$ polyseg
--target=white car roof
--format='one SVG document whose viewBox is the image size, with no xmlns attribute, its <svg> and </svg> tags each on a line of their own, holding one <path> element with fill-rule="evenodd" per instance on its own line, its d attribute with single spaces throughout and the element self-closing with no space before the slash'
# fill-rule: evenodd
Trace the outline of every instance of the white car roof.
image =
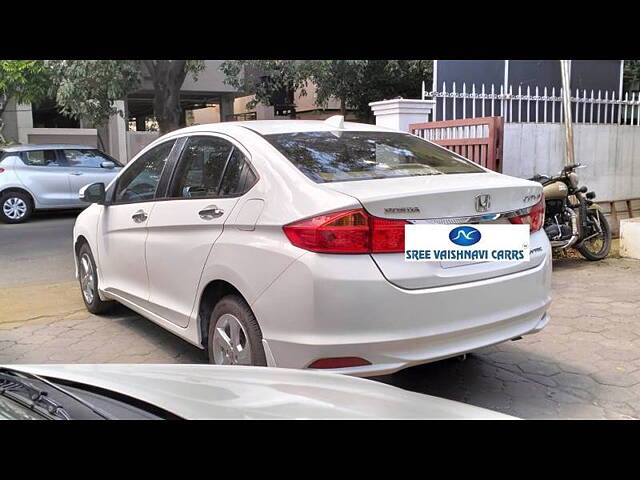
<svg viewBox="0 0 640 480">
<path fill-rule="evenodd" d="M 333 124 L 318 120 L 255 120 L 251 121 L 226 122 L 196 125 L 171 132 L 171 134 L 182 134 L 194 132 L 203 132 L 207 131 L 225 133 L 235 129 L 241 127 L 251 130 L 261 135 L 298 132 L 335 131 L 372 131 L 389 132 L 394 130 L 374 125 L 351 122 L 344 122 L 343 128 L 338 128 Z"/>
</svg>

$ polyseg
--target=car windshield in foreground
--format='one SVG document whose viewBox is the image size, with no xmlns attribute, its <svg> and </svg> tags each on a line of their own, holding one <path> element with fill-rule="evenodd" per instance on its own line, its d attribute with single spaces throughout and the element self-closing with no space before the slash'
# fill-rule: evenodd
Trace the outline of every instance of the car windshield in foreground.
<svg viewBox="0 0 640 480">
<path fill-rule="evenodd" d="M 391 132 L 325 131 L 318 132 L 296 132 L 264 135 L 266 139 L 308 177 L 318 183 L 400 177 L 447 174 L 480 173 L 485 171 L 473 163 L 454 153 L 410 134 Z"/>
<path fill-rule="evenodd" d="M 159 419 L 177 419 L 181 417 L 144 401 L 102 388 L 59 379 L 50 379 L 20 370 L 0 366 L 0 420 L 18 418 L 75 420 L 76 419 L 130 419 L 142 420 Z"/>
<path fill-rule="evenodd" d="M 91 419 L 96 418 L 107 419 L 111 417 L 94 406 L 45 379 L 36 375 L 0 366 L 0 396 L 30 410 L 43 418 L 69 420 L 73 418 L 80 418 Z M 74 415 L 79 406 L 82 411 L 81 416 Z M 5 409 L 9 402 L 5 401 Z"/>
<path fill-rule="evenodd" d="M 44 414 L 27 407 L 20 403 L 10 398 L 0 395 L 0 420 L 43 420 L 51 418 Z"/>
</svg>

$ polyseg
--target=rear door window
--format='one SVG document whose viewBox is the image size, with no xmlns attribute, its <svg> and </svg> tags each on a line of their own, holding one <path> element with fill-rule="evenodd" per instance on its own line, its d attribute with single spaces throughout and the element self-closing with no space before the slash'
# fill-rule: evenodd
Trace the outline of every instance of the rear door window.
<svg viewBox="0 0 640 480">
<path fill-rule="evenodd" d="M 67 166 L 58 154 L 58 151 L 54 150 L 34 150 L 32 151 L 27 151 L 22 153 L 23 162 L 30 166 L 52 167 Z"/>
<path fill-rule="evenodd" d="M 189 137 L 180 159 L 171 191 L 171 198 L 212 198 L 218 196 L 221 181 L 225 166 L 233 149 L 233 144 L 221 138 L 209 136 Z"/>
</svg>

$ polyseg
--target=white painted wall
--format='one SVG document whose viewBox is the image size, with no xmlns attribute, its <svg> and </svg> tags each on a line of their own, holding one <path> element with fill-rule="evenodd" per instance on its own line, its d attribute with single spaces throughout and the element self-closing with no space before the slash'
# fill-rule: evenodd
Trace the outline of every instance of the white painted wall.
<svg viewBox="0 0 640 480">
<path fill-rule="evenodd" d="M 640 126 L 614 125 L 590 125 L 574 124 L 573 129 L 576 162 L 587 165 L 587 167 L 578 170 L 582 183 L 597 193 L 596 201 L 605 201 L 640 197 Z M 563 124 L 539 123 L 506 123 L 504 126 L 503 173 L 527 179 L 537 173 L 552 175 L 559 172 L 566 162 L 564 128 Z"/>
<path fill-rule="evenodd" d="M 85 145 L 93 147 L 97 147 L 97 133 L 96 129 L 67 128 L 21 128 L 19 131 L 19 141 L 23 144 L 40 144 L 57 143 Z"/>
</svg>

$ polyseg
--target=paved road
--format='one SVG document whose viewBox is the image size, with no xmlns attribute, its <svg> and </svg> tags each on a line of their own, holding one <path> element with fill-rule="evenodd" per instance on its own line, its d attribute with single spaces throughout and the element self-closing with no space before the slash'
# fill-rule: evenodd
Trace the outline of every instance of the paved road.
<svg viewBox="0 0 640 480">
<path fill-rule="evenodd" d="M 554 300 L 551 310 L 552 321 L 541 333 L 476 352 L 465 361 L 449 360 L 421 366 L 376 379 L 405 389 L 456 400 L 526 418 L 578 418 L 601 419 L 640 418 L 640 261 L 612 258 L 595 263 L 569 258 L 555 261 L 553 278 Z M 53 285 L 25 285 L 0 289 L 0 363 L 190 363 L 207 361 L 204 353 L 122 306 L 108 315 L 94 316 L 84 311 L 77 283 L 63 282 Z M 47 260 L 44 267 L 30 266 L 27 270 L 21 262 L 11 261 L 0 266 L 11 269 L 0 278 L 29 281 L 33 274 L 39 279 L 51 277 L 59 281 L 73 276 L 65 262 L 68 246 L 72 217 L 42 219 L 42 224 L 21 230 L 27 232 L 39 231 L 49 238 L 37 240 L 47 247 L 57 246 L 39 254 Z M 2 251 L 25 252 L 24 245 L 12 245 Z M 28 244 L 29 240 L 16 235 L 13 241 Z M 7 311 L 10 320 L 3 323 L 2 314 Z M 13 291 L 10 297 L 1 297 L 6 290 Z M 14 298 L 23 293 L 23 301 Z M 58 265 L 50 273 L 50 265 Z"/>
<path fill-rule="evenodd" d="M 74 280 L 74 272 L 72 250 L 72 230 L 78 211 L 45 213 L 37 213 L 27 223 L 11 225 L 0 223 L 0 287 L 38 283 L 52 283 L 65 282 Z"/>
</svg>

